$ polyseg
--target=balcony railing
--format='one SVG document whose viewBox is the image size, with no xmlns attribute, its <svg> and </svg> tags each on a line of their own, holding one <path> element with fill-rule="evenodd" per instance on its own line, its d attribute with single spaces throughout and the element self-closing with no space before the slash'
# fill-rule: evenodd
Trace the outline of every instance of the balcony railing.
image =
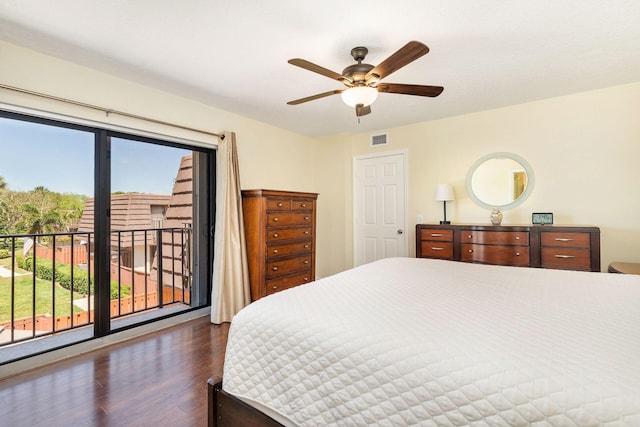
<svg viewBox="0 0 640 427">
<path fill-rule="evenodd" d="M 0 235 L 0 347 L 93 324 L 94 291 L 94 237 L 92 232 L 68 232 L 18 235 Z M 189 307 L 191 303 L 191 228 L 187 226 L 182 228 L 157 228 L 115 231 L 111 231 L 110 294 L 110 319 L 117 319 L 177 304 Z"/>
</svg>

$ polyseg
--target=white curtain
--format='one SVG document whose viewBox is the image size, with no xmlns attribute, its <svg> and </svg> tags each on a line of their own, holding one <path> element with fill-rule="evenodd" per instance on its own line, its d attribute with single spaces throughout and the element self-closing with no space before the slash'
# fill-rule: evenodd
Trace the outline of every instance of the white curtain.
<svg viewBox="0 0 640 427">
<path fill-rule="evenodd" d="M 243 220 L 242 203 L 235 133 L 226 132 L 218 144 L 216 170 L 216 204 L 215 235 L 211 308 L 211 322 L 217 324 L 230 321 L 238 311 L 251 302 L 246 247 Z"/>
</svg>

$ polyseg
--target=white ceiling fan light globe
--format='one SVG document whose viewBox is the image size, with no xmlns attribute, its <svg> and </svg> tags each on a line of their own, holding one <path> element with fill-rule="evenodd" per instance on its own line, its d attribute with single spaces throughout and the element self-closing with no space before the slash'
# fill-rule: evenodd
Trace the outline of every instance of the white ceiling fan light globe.
<svg viewBox="0 0 640 427">
<path fill-rule="evenodd" d="M 371 87 L 365 86 L 357 86 L 344 90 L 341 94 L 342 99 L 344 103 L 351 107 L 355 107 L 357 105 L 362 104 L 363 106 L 367 106 L 373 103 L 377 99 L 378 93 L 377 89 Z"/>
</svg>

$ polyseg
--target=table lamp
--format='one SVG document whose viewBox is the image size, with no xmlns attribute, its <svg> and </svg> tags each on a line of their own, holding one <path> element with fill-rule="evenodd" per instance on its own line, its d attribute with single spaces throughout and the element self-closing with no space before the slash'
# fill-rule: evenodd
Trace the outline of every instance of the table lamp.
<svg viewBox="0 0 640 427">
<path fill-rule="evenodd" d="M 436 188 L 436 194 L 435 201 L 443 201 L 444 211 L 444 220 L 439 222 L 441 224 L 450 224 L 450 221 L 447 221 L 446 214 L 446 202 L 455 200 L 453 189 L 450 184 L 438 184 Z"/>
</svg>

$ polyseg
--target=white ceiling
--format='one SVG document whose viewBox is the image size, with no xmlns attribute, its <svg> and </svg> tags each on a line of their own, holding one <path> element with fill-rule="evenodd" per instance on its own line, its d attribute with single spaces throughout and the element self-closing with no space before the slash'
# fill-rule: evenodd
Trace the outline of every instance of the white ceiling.
<svg viewBox="0 0 640 427">
<path fill-rule="evenodd" d="M 343 132 L 360 133 L 616 85 L 640 81 L 640 0 L 402 0 L 398 1 L 276 0 L 0 0 L 0 39 L 212 105 L 216 107 L 306 135 L 317 136 Z M 354 111 L 342 103 L 339 95 L 292 106 L 285 102 L 342 87 L 339 82 L 288 64 L 287 59 L 300 57 L 339 73 L 353 62 L 349 50 L 362 44 L 370 49 L 366 62 L 376 65 L 412 39 L 429 45 L 431 52 L 383 80 L 387 82 L 445 86 L 444 92 L 436 99 L 383 93 L 372 106 L 372 113 L 357 122 Z"/>
</svg>

